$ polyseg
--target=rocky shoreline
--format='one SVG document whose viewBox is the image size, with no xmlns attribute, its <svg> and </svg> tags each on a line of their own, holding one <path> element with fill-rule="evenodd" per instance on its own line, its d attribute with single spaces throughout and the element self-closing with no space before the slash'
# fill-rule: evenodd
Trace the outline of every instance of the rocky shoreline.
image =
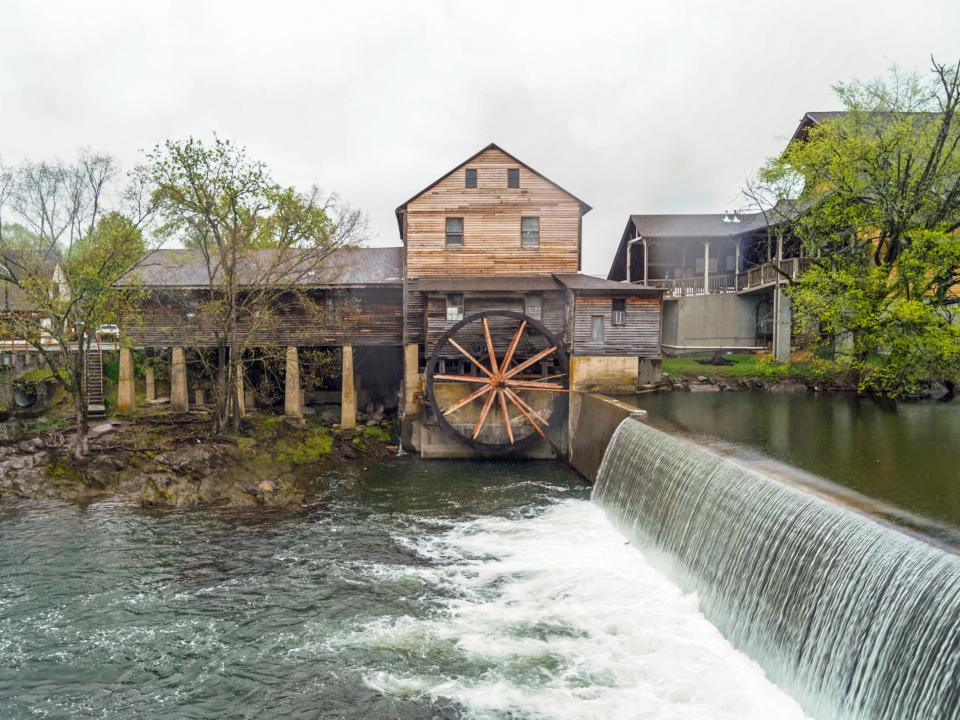
<svg viewBox="0 0 960 720">
<path fill-rule="evenodd" d="M 318 490 L 318 476 L 339 465 L 381 459 L 397 454 L 391 422 L 345 429 L 312 421 L 297 426 L 272 415 L 247 418 L 240 434 L 209 438 L 207 419 L 189 414 L 148 416 L 129 420 L 110 420 L 91 427 L 89 456 L 77 462 L 69 453 L 70 429 L 44 429 L 35 422 L 16 420 L 0 423 L 0 501 L 12 499 L 55 499 L 86 503 L 109 497 L 143 507 L 199 507 L 286 506 L 307 503 Z"/>
<path fill-rule="evenodd" d="M 857 392 L 856 385 L 846 380 L 833 378 L 802 379 L 794 378 L 768 380 L 757 378 L 728 378 L 705 375 L 670 377 L 665 375 L 663 381 L 654 389 L 662 391 L 717 392 L 744 391 L 760 391 L 776 393 L 841 392 Z M 955 401 L 960 399 L 956 387 L 949 383 L 937 381 L 927 381 L 914 393 L 904 396 L 901 400 L 918 400 Z"/>
</svg>

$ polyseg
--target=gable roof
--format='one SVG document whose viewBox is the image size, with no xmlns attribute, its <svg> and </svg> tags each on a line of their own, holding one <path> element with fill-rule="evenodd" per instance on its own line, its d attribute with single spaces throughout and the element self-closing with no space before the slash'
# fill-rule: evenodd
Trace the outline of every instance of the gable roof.
<svg viewBox="0 0 960 720">
<path fill-rule="evenodd" d="M 338 249 L 319 260 L 315 269 L 308 269 L 310 258 L 302 254 L 310 251 L 287 252 L 287 257 L 277 261 L 270 256 L 277 251 L 267 249 L 258 251 L 245 259 L 249 267 L 237 269 L 241 278 L 245 271 L 256 273 L 258 264 L 267 269 L 279 284 L 284 282 L 285 266 L 289 271 L 288 277 L 298 285 L 306 287 L 331 287 L 398 286 L 402 284 L 402 247 L 361 247 Z M 160 249 L 149 254 L 130 275 L 149 288 L 208 288 L 207 266 L 199 250 L 190 249 Z"/>
<path fill-rule="evenodd" d="M 445 174 L 420 191 L 396 208 L 395 213 L 402 234 L 402 213 L 409 204 L 436 186 L 464 166 L 470 163 L 482 154 L 491 150 L 497 150 L 525 169 L 549 183 L 575 200 L 581 205 L 581 213 L 585 214 L 591 210 L 591 206 L 559 185 L 494 143 L 486 146 L 453 168 Z"/>
</svg>

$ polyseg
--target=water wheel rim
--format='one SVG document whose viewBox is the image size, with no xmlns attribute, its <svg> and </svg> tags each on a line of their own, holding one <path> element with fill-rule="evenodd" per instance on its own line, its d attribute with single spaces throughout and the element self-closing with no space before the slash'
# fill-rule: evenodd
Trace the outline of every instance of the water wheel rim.
<svg viewBox="0 0 960 720">
<path fill-rule="evenodd" d="M 464 317 L 445 332 L 437 342 L 427 362 L 425 370 L 426 399 L 434 417 L 441 429 L 467 447 L 490 454 L 507 455 L 525 450 L 543 439 L 536 431 L 516 439 L 513 443 L 489 443 L 465 435 L 448 420 L 436 397 L 434 379 L 442 351 L 461 329 L 470 324 L 492 318 L 507 318 L 516 320 L 518 324 L 525 322 L 528 329 L 534 330 L 545 339 L 549 347 L 557 349 L 550 357 L 557 360 L 563 379 L 561 389 L 566 392 L 569 375 L 569 362 L 561 342 L 542 322 L 520 312 L 505 310 L 489 310 Z M 563 422 L 566 416 L 567 407 L 565 392 L 561 392 L 557 401 L 553 403 L 545 432 L 549 435 L 550 430 L 564 429 Z M 493 404 L 498 402 L 495 397 Z"/>
</svg>

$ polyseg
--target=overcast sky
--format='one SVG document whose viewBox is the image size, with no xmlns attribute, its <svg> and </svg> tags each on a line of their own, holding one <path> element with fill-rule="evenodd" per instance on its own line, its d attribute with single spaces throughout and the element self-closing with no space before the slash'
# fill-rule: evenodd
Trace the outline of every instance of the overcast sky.
<svg viewBox="0 0 960 720">
<path fill-rule="evenodd" d="M 0 154 L 6 162 L 72 156 L 80 146 L 111 152 L 129 168 L 144 150 L 165 139 L 218 132 L 248 147 L 283 183 L 335 190 L 370 214 L 375 245 L 399 243 L 393 210 L 399 204 L 492 140 L 595 207 L 584 219 L 584 271 L 604 275 L 630 212 L 716 212 L 741 206 L 743 182 L 765 158 L 778 151 L 806 111 L 835 109 L 832 82 L 880 75 L 892 63 L 926 72 L 930 53 L 954 62 L 960 54 L 960 2 L 683 1 L 633 2 L 384 2 L 217 2 L 0 0 Z"/>
</svg>

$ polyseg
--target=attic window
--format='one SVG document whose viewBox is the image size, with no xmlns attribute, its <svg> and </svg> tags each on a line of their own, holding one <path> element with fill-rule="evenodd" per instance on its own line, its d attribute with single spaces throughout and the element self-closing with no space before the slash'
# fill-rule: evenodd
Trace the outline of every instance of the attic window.
<svg viewBox="0 0 960 720">
<path fill-rule="evenodd" d="M 508 188 L 519 188 L 520 184 L 519 173 L 519 168 L 511 168 L 507 170 L 507 184 Z"/>
<path fill-rule="evenodd" d="M 465 176 L 465 188 L 477 188 L 477 169 L 466 169 Z"/>
<path fill-rule="evenodd" d="M 621 326 L 626 324 L 626 317 L 625 319 L 626 310 L 625 299 L 612 299 L 612 325 L 616 326 L 620 325 Z"/>
<path fill-rule="evenodd" d="M 464 243 L 464 221 L 462 217 L 448 217 L 445 221 L 445 242 L 447 247 L 461 247 Z"/>
</svg>

